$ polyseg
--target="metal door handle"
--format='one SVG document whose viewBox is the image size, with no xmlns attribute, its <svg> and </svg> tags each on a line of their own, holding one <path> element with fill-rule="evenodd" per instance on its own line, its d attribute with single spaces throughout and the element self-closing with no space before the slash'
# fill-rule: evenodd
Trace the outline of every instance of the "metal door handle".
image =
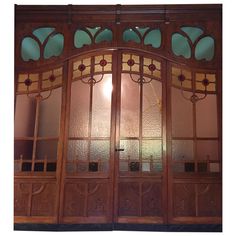
<svg viewBox="0 0 236 236">
<path fill-rule="evenodd" d="M 119 151 L 124 151 L 124 148 L 116 148 L 115 151 L 119 152 L 117 151 L 121 152 Z"/>
</svg>

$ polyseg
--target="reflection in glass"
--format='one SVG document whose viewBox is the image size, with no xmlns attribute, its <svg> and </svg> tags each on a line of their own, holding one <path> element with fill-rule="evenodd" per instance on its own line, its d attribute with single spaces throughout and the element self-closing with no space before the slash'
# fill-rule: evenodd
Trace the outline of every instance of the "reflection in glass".
<svg viewBox="0 0 236 236">
<path fill-rule="evenodd" d="M 120 152 L 120 159 L 137 160 L 139 159 L 139 141 L 137 140 L 120 140 L 120 147 L 124 148 L 124 152 Z"/>
<path fill-rule="evenodd" d="M 172 88 L 172 135 L 175 137 L 192 137 L 193 135 L 193 106 L 191 102 L 186 100 L 182 97 L 180 89 Z M 185 94 L 186 92 L 186 96 L 190 97 L 192 94 L 184 91 Z M 206 115 L 202 116 L 205 117 L 205 116 Z"/>
<path fill-rule="evenodd" d="M 33 141 L 19 140 L 21 141 L 16 140 L 14 143 L 14 159 L 17 160 L 21 159 L 21 158 L 25 160 L 30 160 L 32 159 L 33 149 Z"/>
<path fill-rule="evenodd" d="M 87 137 L 88 135 L 89 114 L 89 108 L 90 92 L 90 88 L 88 84 L 85 84 L 81 81 L 74 81 L 72 84 L 71 90 L 71 94 L 70 115 L 70 121 L 69 136 L 72 137 Z"/>
<path fill-rule="evenodd" d="M 161 82 L 154 80 L 150 81 L 152 82 L 143 85 L 143 112 L 142 116 L 143 122 L 142 120 L 143 136 L 146 137 L 161 137 L 162 119 L 161 115 L 162 111 L 162 86 Z"/>
<path fill-rule="evenodd" d="M 39 124 L 38 135 L 39 137 L 52 136 L 58 136 L 59 132 L 60 123 L 61 107 L 61 88 L 58 88 L 53 90 L 49 98 L 40 102 L 39 115 Z M 42 97 L 44 97 L 48 96 L 49 92 L 45 92 L 41 93 Z"/>
<path fill-rule="evenodd" d="M 58 141 L 56 140 L 39 140 L 41 141 L 37 141 L 36 154 L 36 159 L 37 159 L 44 160 L 42 159 L 52 160 L 56 161 L 57 159 L 57 147 Z"/>
<path fill-rule="evenodd" d="M 110 151 L 110 140 L 95 140 L 97 141 L 92 140 L 91 142 L 90 153 L 90 160 L 92 161 L 103 160 L 107 160 L 109 159 Z"/>
<path fill-rule="evenodd" d="M 120 133 L 121 137 L 138 137 L 139 135 L 139 109 L 140 105 L 139 84 L 134 82 L 131 80 L 129 75 L 127 74 L 122 74 L 121 85 L 121 113 L 120 124 L 121 128 L 120 129 Z"/>
<path fill-rule="evenodd" d="M 208 94 L 205 99 L 201 100 L 196 103 L 196 119 L 197 133 L 197 137 L 217 137 L 218 135 L 217 122 L 217 104 L 216 95 L 212 95 Z"/>
<path fill-rule="evenodd" d="M 218 141 L 216 140 L 198 140 L 196 144 L 197 149 L 196 152 L 197 159 L 202 160 L 217 160 L 219 159 L 218 152 Z"/>
<path fill-rule="evenodd" d="M 194 156 L 193 151 L 193 141 L 191 140 L 172 140 L 172 159 L 175 160 L 193 160 Z"/>
<path fill-rule="evenodd" d="M 98 83 L 93 86 L 93 95 L 92 116 L 92 137 L 109 137 L 110 135 L 111 112 L 111 103 L 112 83 L 112 79 L 111 75 L 104 75 L 103 79 Z M 99 74 L 98 79 L 102 76 L 100 75 Z M 94 78 L 96 79 L 96 75 Z"/>
<path fill-rule="evenodd" d="M 15 121 L 14 131 L 15 133 L 15 137 L 32 137 L 34 134 L 35 117 L 36 105 L 35 100 L 34 98 L 30 98 L 26 95 L 18 95 L 16 96 Z"/>
<path fill-rule="evenodd" d="M 69 140 L 68 143 L 68 148 L 67 159 L 70 160 L 87 160 L 88 154 L 88 141 L 84 140 Z"/>
</svg>

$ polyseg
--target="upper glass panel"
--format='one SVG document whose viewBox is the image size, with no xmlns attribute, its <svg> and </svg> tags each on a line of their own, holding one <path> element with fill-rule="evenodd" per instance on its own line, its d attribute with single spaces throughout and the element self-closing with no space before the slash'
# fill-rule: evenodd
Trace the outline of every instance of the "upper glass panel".
<svg viewBox="0 0 236 236">
<path fill-rule="evenodd" d="M 172 52 L 177 56 L 182 56 L 186 59 L 195 58 L 193 59 L 199 60 L 203 60 L 210 61 L 214 58 L 215 50 L 215 42 L 214 38 L 210 36 L 205 34 L 205 33 L 202 28 L 190 26 L 186 26 L 180 28 L 179 32 L 176 32 L 172 34 Z"/>
<path fill-rule="evenodd" d="M 123 35 L 122 37 L 124 42 L 134 42 L 138 44 L 149 45 L 153 47 L 154 48 L 158 48 L 161 46 L 161 42 L 162 38 L 161 35 L 161 31 L 158 29 L 153 29 L 149 27 L 140 27 L 136 26 L 136 27 L 126 29 L 123 31 Z"/>
<path fill-rule="evenodd" d="M 40 58 L 42 54 L 43 56 L 42 60 L 43 59 L 48 59 L 54 56 L 58 56 L 62 54 L 64 47 L 64 36 L 60 33 L 56 32 L 55 28 L 49 27 L 40 27 L 42 28 L 35 29 L 32 33 L 32 34 L 28 36 L 23 38 L 21 44 L 21 56 L 24 61 L 30 61 L 28 60 L 38 61 Z"/>
<path fill-rule="evenodd" d="M 102 28 L 97 26 L 98 27 L 91 28 L 87 27 L 79 29 L 77 29 L 74 35 L 74 46 L 77 48 L 82 48 L 82 47 L 87 45 L 91 45 L 94 43 L 96 44 L 104 42 L 112 42 L 113 38 L 113 33 L 110 29 L 106 28 Z"/>
</svg>

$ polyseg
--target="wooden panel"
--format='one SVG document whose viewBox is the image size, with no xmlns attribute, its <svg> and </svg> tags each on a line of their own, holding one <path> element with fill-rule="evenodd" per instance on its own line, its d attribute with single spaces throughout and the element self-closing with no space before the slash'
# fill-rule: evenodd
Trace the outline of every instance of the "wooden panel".
<svg viewBox="0 0 236 236">
<path fill-rule="evenodd" d="M 68 181 L 65 185 L 64 193 L 63 222 L 75 222 L 79 223 L 84 222 L 97 223 L 92 219 L 97 219 L 103 223 L 105 218 L 107 220 L 111 210 L 110 207 L 109 191 L 111 191 L 111 187 L 110 184 L 102 180 L 101 181 L 97 181 L 93 179 L 88 180 L 84 179 L 82 180 L 78 180 Z"/>
<path fill-rule="evenodd" d="M 131 182 L 127 183 L 119 183 L 119 207 L 119 216 L 138 216 L 139 214 L 140 209 L 139 208 L 140 203 L 139 200 L 139 184 L 134 182 Z"/>
<path fill-rule="evenodd" d="M 65 185 L 64 196 L 65 194 L 64 201 L 64 216 L 83 216 L 84 214 L 85 198 L 84 194 L 86 186 L 83 184 L 69 183 Z"/>
<path fill-rule="evenodd" d="M 195 189 L 194 184 L 174 184 L 173 189 L 173 208 L 174 216 L 195 216 Z"/>
<path fill-rule="evenodd" d="M 32 204 L 31 215 L 34 216 L 51 216 L 55 215 L 56 199 L 56 184 L 52 183 L 35 183 L 33 184 L 32 193 Z"/>
<path fill-rule="evenodd" d="M 119 216 L 133 216 L 138 217 L 136 216 L 143 217 L 162 217 L 163 213 L 162 194 L 162 183 L 157 183 L 153 181 L 147 181 L 141 182 L 131 181 L 129 182 L 123 182 L 119 183 L 119 201 L 118 205 L 119 211 Z"/>
<path fill-rule="evenodd" d="M 28 204 L 30 196 L 30 184 L 28 183 L 15 183 L 14 186 L 14 215 L 17 216 L 27 216 L 28 214 Z"/>
<path fill-rule="evenodd" d="M 160 183 L 156 183 L 144 182 L 142 185 L 142 216 L 162 216 L 162 210 L 163 212 L 162 205 L 163 207 L 162 200 L 162 192 L 161 187 L 162 187 Z"/>
<path fill-rule="evenodd" d="M 219 216 L 219 218 L 222 214 L 222 188 L 221 184 L 199 184 L 198 187 L 198 215 L 201 216 L 209 216 L 213 217 L 214 216 Z"/>
<path fill-rule="evenodd" d="M 51 219 L 56 216 L 56 203 L 57 203 L 56 199 L 57 191 L 55 182 L 49 182 L 45 180 L 44 181 L 40 180 L 28 180 L 15 180 L 14 204 L 14 215 L 20 219 L 28 219 L 30 217 L 39 219 L 38 223 L 42 221 L 48 222 L 44 217 L 48 218 L 50 222 L 55 220 Z"/>
</svg>

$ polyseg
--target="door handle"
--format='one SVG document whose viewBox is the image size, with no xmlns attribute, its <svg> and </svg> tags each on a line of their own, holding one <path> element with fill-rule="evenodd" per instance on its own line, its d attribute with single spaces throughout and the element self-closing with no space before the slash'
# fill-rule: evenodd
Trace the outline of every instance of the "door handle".
<svg viewBox="0 0 236 236">
<path fill-rule="evenodd" d="M 116 148 L 115 151 L 117 152 L 124 151 L 124 148 Z"/>
</svg>

